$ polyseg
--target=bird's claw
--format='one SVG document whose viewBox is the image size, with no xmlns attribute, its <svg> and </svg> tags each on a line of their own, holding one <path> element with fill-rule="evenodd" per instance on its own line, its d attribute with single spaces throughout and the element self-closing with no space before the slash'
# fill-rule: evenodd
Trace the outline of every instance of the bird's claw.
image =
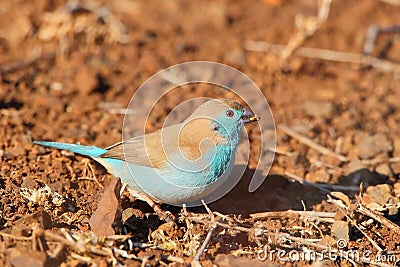
<svg viewBox="0 0 400 267">
<path fill-rule="evenodd" d="M 169 211 L 164 211 L 160 209 L 156 211 L 156 213 L 160 219 L 161 220 L 165 220 L 167 222 L 175 221 L 176 217 Z"/>
</svg>

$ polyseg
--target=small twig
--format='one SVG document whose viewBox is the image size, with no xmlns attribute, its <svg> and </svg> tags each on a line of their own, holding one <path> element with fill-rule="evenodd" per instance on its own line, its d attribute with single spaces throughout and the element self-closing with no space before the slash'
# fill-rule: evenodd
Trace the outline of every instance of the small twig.
<svg viewBox="0 0 400 267">
<path fill-rule="evenodd" d="M 72 252 L 71 254 L 71 258 L 72 257 L 75 259 L 79 260 L 83 262 L 88 263 L 92 260 L 91 259 L 90 257 L 85 257 L 78 254 Z"/>
<path fill-rule="evenodd" d="M 350 63 L 357 64 L 365 66 L 371 66 L 382 72 L 400 73 L 400 64 L 386 60 L 381 59 L 357 53 L 344 52 L 340 52 L 331 50 L 324 49 L 303 47 L 298 47 L 294 53 L 296 55 L 308 58 L 318 59 L 332 61 Z M 271 44 L 266 42 L 254 41 L 247 41 L 245 44 L 245 49 L 250 51 L 271 52 L 276 54 L 280 54 L 284 50 L 286 46 L 277 44 Z"/>
<path fill-rule="evenodd" d="M 310 168 L 315 167 L 325 167 L 331 169 L 335 169 L 333 170 L 339 169 L 337 170 L 342 169 L 338 167 L 333 165 L 320 160 L 311 158 L 310 160 L 311 166 L 310 164 Z M 335 153 L 337 153 L 336 150 Z"/>
<path fill-rule="evenodd" d="M 76 175 L 74 171 L 74 170 L 69 162 L 66 162 L 66 166 L 69 172 L 71 177 L 71 181 L 75 181 L 76 179 Z"/>
<path fill-rule="evenodd" d="M 290 156 L 288 157 L 292 156 L 293 153 L 286 151 L 283 149 L 276 147 L 275 150 L 269 150 L 277 154 L 283 155 L 286 156 Z"/>
<path fill-rule="evenodd" d="M 202 245 L 196 254 L 193 261 L 198 262 L 202 253 L 203 253 L 211 239 L 213 233 L 217 226 L 214 215 L 210 209 L 208 207 L 204 201 L 205 200 L 201 200 L 210 217 L 210 221 L 213 222 L 213 223 L 207 234 L 207 235 Z"/>
<path fill-rule="evenodd" d="M 368 235 L 358 226 L 357 222 L 348 215 L 343 208 L 338 205 L 337 204 L 337 203 L 333 201 L 329 201 L 329 199 L 328 198 L 328 202 L 332 203 L 338 210 L 342 212 L 345 216 L 351 223 L 353 225 L 366 237 L 373 246 L 377 249 L 379 253 L 383 251 L 381 247 Z M 328 196 L 330 199 L 329 195 Z"/>
<path fill-rule="evenodd" d="M 270 236 L 277 238 L 282 238 L 284 239 L 293 241 L 304 245 L 314 247 L 322 250 L 323 251 L 329 251 L 329 247 L 325 245 L 313 242 L 303 238 L 295 237 L 285 233 L 273 233 L 267 232 L 263 235 Z"/>
<path fill-rule="evenodd" d="M 345 157 L 345 156 L 338 154 L 331 150 L 318 144 L 309 138 L 303 135 L 302 135 L 288 127 L 284 125 L 279 125 L 279 128 L 283 130 L 285 133 L 301 142 L 325 155 L 330 155 L 335 157 L 341 161 L 345 162 L 349 160 Z"/>
<path fill-rule="evenodd" d="M 109 113 L 114 114 L 124 115 L 129 114 L 133 114 L 138 112 L 134 109 L 123 108 L 119 103 L 111 102 L 101 102 L 100 104 L 99 102 L 99 107 Z"/>
<path fill-rule="evenodd" d="M 344 140 L 342 136 L 339 136 L 336 141 L 335 148 L 335 153 L 340 154 L 341 154 L 343 144 Z"/>
<path fill-rule="evenodd" d="M 290 217 L 294 215 L 296 215 L 319 218 L 333 218 L 335 217 L 337 213 L 335 212 L 324 212 L 306 211 L 289 210 L 285 211 L 277 211 L 265 212 L 250 214 L 250 218 L 257 220 L 273 218 L 281 218 Z"/>
<path fill-rule="evenodd" d="M 117 240 L 124 241 L 129 238 L 133 236 L 127 235 L 111 235 L 109 236 L 102 237 L 105 238 L 107 240 Z"/>
<path fill-rule="evenodd" d="M 133 109 L 121 108 L 112 108 L 105 110 L 111 114 L 123 115 L 132 114 L 133 114 L 137 112 Z"/>
<path fill-rule="evenodd" d="M 357 211 L 377 221 L 381 224 L 396 232 L 396 233 L 400 233 L 400 227 L 394 223 L 378 213 L 371 210 L 367 207 L 359 203 L 357 206 Z"/>
<path fill-rule="evenodd" d="M 304 185 L 312 186 L 326 193 L 328 193 L 332 191 L 359 191 L 360 188 L 357 186 L 337 185 L 333 184 L 329 184 L 315 183 L 309 182 L 303 178 L 297 175 L 287 171 L 285 171 L 285 175 L 294 180 Z"/>
<path fill-rule="evenodd" d="M 76 248 L 76 243 L 63 237 L 59 235 L 54 233 L 51 231 L 46 230 L 44 233 L 45 238 L 51 239 L 61 243 L 67 246 Z"/>
<path fill-rule="evenodd" d="M 327 189 L 321 186 L 319 185 L 321 184 L 312 183 L 307 181 L 303 178 L 297 175 L 287 171 L 286 170 L 285 175 L 286 175 L 290 178 L 300 183 L 301 184 L 311 186 L 317 188 L 317 189 L 322 191 L 326 193 L 330 193 L 330 190 Z"/>
<path fill-rule="evenodd" d="M 41 242 L 43 241 L 42 239 L 44 232 L 43 234 L 43 229 L 42 229 L 37 225 L 36 224 L 33 228 L 32 237 L 32 249 L 34 250 L 45 251 L 44 244 Z"/>
<path fill-rule="evenodd" d="M 227 229 L 235 230 L 248 233 L 251 232 L 251 228 L 235 225 L 231 225 L 226 223 L 218 222 L 218 221 L 214 223 L 218 224 L 216 225 Z M 192 216 L 189 212 L 188 214 L 184 215 L 184 218 L 190 220 L 194 222 L 203 224 L 204 225 L 210 225 L 210 221 L 206 220 L 205 219 L 203 216 L 199 216 L 196 214 L 192 214 Z"/>
<path fill-rule="evenodd" d="M 51 257 L 54 259 L 58 258 L 64 250 L 65 249 L 65 245 L 61 244 L 62 243 L 57 243 L 56 247 L 53 252 L 52 251 Z"/>
<path fill-rule="evenodd" d="M 85 166 L 84 173 L 83 177 L 78 178 L 78 180 L 89 180 L 93 181 L 97 184 L 102 188 L 104 188 L 104 186 L 99 182 L 97 178 L 93 167 L 90 163 L 90 160 L 85 158 L 86 159 L 83 159 Z M 87 174 L 87 169 L 88 167 L 91 172 L 92 176 L 93 177 L 89 177 L 89 176 L 85 174 Z"/>
<path fill-rule="evenodd" d="M 192 226 L 187 218 L 185 218 L 186 228 L 187 226 L 187 232 L 191 241 L 193 238 L 192 230 Z M 186 206 L 184 203 L 182 208 L 183 210 L 183 215 L 186 217 L 188 213 L 187 210 Z"/>
<path fill-rule="evenodd" d="M 229 220 L 229 217 L 226 215 L 216 211 L 214 211 L 213 214 L 222 218 L 223 221 L 228 220 Z"/>
<path fill-rule="evenodd" d="M 118 260 L 116 259 L 114 254 L 117 250 L 122 251 L 116 248 L 109 248 L 103 247 L 99 248 L 95 247 L 91 246 L 93 247 L 89 247 L 88 251 L 96 255 L 98 255 L 106 257 L 111 258 L 112 265 L 116 265 L 118 264 Z M 141 260 L 135 256 L 131 259 L 136 259 Z"/>
<path fill-rule="evenodd" d="M 128 254 L 128 252 L 124 250 L 116 248 L 112 248 L 112 250 L 112 251 L 110 250 L 109 251 L 111 254 L 112 252 L 113 251 L 121 256 L 121 257 L 129 259 L 139 260 L 143 262 L 143 259 L 144 261 L 145 257 L 144 258 L 140 258 L 134 255 L 130 254 Z"/>
<path fill-rule="evenodd" d="M 296 23 L 298 27 L 297 31 L 290 39 L 287 46 L 282 50 L 280 54 L 283 62 L 285 62 L 302 43 L 307 39 L 313 35 L 327 19 L 330 11 L 331 1 L 333 0 L 322 0 L 321 4 L 319 7 L 317 16 L 311 16 L 307 17 L 300 15 L 296 17 Z"/>
<path fill-rule="evenodd" d="M 65 229 L 61 227 L 61 231 L 65 237 L 57 234 L 49 230 L 44 231 L 44 235 L 46 239 L 54 240 L 61 244 L 69 247 L 75 251 L 79 253 L 89 254 L 93 254 L 106 257 L 111 259 L 113 263 L 117 264 L 118 262 L 114 255 L 117 254 L 124 258 L 138 260 L 143 262 L 147 258 L 141 258 L 131 254 L 124 250 L 113 247 L 114 248 L 102 247 L 98 247 L 94 245 L 89 245 L 92 243 L 97 245 L 97 240 L 95 243 L 92 238 L 92 240 L 84 243 L 76 242 L 73 236 Z M 122 235 L 106 236 L 105 239 L 112 240 L 120 240 L 122 241 L 129 236 Z M 72 253 L 71 256 L 82 261 L 86 261 L 92 259 L 89 257 L 84 257 L 78 254 Z M 79 239 L 81 237 L 78 235 Z"/>
<path fill-rule="evenodd" d="M 391 157 L 393 158 L 389 158 L 388 161 L 391 163 L 395 163 L 400 162 L 400 157 Z"/>
<path fill-rule="evenodd" d="M 174 73 L 169 72 L 171 71 L 165 71 L 161 72 L 161 77 L 165 80 L 171 83 L 171 84 L 178 85 L 186 84 L 188 81 L 183 78 L 185 77 L 177 77 L 179 76 Z"/>
<path fill-rule="evenodd" d="M 360 162 L 365 165 L 375 165 L 377 164 L 386 162 L 391 163 L 395 163 L 400 162 L 400 157 L 394 157 L 387 159 L 388 160 L 378 158 L 362 160 Z"/>
<path fill-rule="evenodd" d="M 214 221 L 215 219 L 213 212 L 211 211 L 203 199 L 201 199 L 201 201 L 203 205 L 208 213 L 210 217 L 211 221 Z"/>
<path fill-rule="evenodd" d="M 17 236 L 15 235 L 2 232 L 0 232 L 0 236 L 1 236 L 13 239 L 15 240 L 28 241 L 32 240 L 32 237 Z"/>
<path fill-rule="evenodd" d="M 206 237 L 202 245 L 196 254 L 194 258 L 194 261 L 199 261 L 201 255 L 204 251 L 206 248 L 206 247 L 210 241 L 213 233 L 217 226 L 217 224 L 214 224 L 210 229 L 208 232 Z"/>
<path fill-rule="evenodd" d="M 373 25 L 368 28 L 368 29 L 363 51 L 364 55 L 370 55 L 374 49 L 374 44 L 377 36 L 379 32 L 379 28 L 377 26 Z"/>
<path fill-rule="evenodd" d="M 356 191 L 356 192 L 360 190 L 360 187 L 356 186 L 346 185 L 324 184 L 318 183 L 313 183 L 309 182 L 305 179 L 293 173 L 286 171 L 285 170 L 285 175 L 299 183 L 305 185 L 312 186 L 326 193 L 333 191 Z"/>
</svg>

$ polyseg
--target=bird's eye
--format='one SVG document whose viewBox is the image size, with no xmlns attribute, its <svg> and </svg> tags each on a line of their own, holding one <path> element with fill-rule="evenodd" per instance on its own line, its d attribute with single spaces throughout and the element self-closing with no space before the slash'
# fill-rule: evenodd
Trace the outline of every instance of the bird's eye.
<svg viewBox="0 0 400 267">
<path fill-rule="evenodd" d="M 234 112 L 230 109 L 226 111 L 226 116 L 229 117 L 233 117 L 234 116 Z"/>
</svg>

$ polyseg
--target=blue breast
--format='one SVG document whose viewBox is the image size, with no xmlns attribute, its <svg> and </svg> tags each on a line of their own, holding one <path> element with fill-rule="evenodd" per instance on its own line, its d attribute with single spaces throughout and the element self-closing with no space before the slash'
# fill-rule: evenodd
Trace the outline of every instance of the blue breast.
<svg viewBox="0 0 400 267">
<path fill-rule="evenodd" d="M 228 166 L 233 152 L 233 147 L 229 145 L 222 145 L 218 144 L 216 147 L 217 152 L 214 159 L 211 163 L 209 167 L 209 174 L 206 180 L 210 181 L 208 182 L 213 182 L 224 173 Z"/>
</svg>

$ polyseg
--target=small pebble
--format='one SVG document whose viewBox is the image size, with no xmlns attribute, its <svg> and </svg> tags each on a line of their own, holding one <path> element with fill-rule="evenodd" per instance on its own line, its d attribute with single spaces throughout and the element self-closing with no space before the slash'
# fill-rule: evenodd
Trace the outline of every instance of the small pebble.
<svg viewBox="0 0 400 267">
<path fill-rule="evenodd" d="M 339 220 L 336 220 L 332 225 L 331 232 L 331 236 L 336 239 L 334 240 L 340 241 L 344 240 L 347 244 L 349 241 L 349 225 L 347 222 Z M 339 246 L 340 246 L 340 244 L 336 244 Z"/>
<path fill-rule="evenodd" d="M 382 152 L 389 152 L 393 150 L 393 146 L 392 145 L 386 136 L 382 134 L 377 134 L 372 136 L 368 136 L 362 139 L 360 143 L 358 144 L 357 148 L 359 156 L 363 159 L 371 158 Z"/>
<path fill-rule="evenodd" d="M 302 105 L 303 109 L 307 114 L 308 115 L 315 117 L 330 117 L 333 111 L 333 105 L 331 102 L 313 101 L 307 101 Z"/>
</svg>

